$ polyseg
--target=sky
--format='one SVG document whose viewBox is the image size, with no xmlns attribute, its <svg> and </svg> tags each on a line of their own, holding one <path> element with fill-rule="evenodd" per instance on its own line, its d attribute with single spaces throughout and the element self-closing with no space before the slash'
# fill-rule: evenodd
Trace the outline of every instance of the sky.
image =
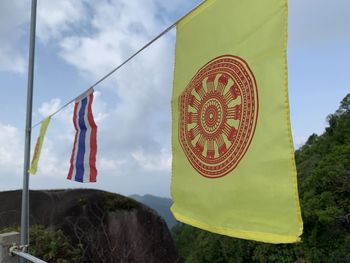
<svg viewBox="0 0 350 263">
<path fill-rule="evenodd" d="M 98 127 L 98 151 L 97 156 L 98 180 L 97 184 L 82 184 L 66 180 L 74 136 L 71 105 L 54 117 L 47 132 L 37 174 L 30 177 L 30 189 L 82 188 L 95 188 L 127 195 L 134 194 L 151 194 L 161 196 L 170 196 L 171 159 L 171 112 L 170 105 L 176 32 L 172 30 L 108 79 L 96 87 L 93 111 Z M 119 64 L 200 2 L 200 0 L 102 0 L 98 1 L 78 0 L 38 0 L 33 113 L 33 125 L 38 122 L 78 95 Z M 326 117 L 337 109 L 341 100 L 350 90 L 349 70 L 350 66 L 350 0 L 290 0 L 289 5 L 289 33 L 288 48 L 289 92 L 292 129 L 295 147 L 300 147 L 312 133 L 322 134 L 327 124 Z M 0 1 L 0 190 L 20 189 L 22 185 L 28 53 L 30 6 L 30 0 Z M 32 145 L 33 149 L 39 130 L 37 126 L 32 133 Z"/>
</svg>

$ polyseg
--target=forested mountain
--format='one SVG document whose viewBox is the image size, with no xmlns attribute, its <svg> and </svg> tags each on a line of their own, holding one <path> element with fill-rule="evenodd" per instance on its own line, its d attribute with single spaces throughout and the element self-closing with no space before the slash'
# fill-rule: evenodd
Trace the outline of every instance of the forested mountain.
<svg viewBox="0 0 350 263">
<path fill-rule="evenodd" d="M 210 233 L 185 225 L 178 225 L 172 231 L 179 250 L 186 262 L 210 263 L 251 262 L 331 262 L 339 263 L 350 261 L 350 93 L 342 101 L 338 110 L 327 118 L 329 125 L 321 136 L 312 134 L 303 146 L 295 152 L 297 165 L 299 191 L 304 224 L 304 232 L 301 243 L 288 245 L 274 245 L 231 238 Z"/>
</svg>

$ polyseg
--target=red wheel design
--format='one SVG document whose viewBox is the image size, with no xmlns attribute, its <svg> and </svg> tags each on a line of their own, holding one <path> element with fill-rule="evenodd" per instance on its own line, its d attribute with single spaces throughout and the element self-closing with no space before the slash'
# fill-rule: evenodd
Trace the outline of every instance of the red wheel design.
<svg viewBox="0 0 350 263">
<path fill-rule="evenodd" d="M 238 57 L 230 55 L 225 55 L 212 60 L 199 70 L 188 85 L 179 98 L 179 137 L 180 143 L 191 165 L 203 176 L 209 178 L 216 178 L 224 176 L 236 168 L 248 149 L 251 141 L 254 135 L 258 114 L 258 93 L 255 78 L 247 63 L 242 59 Z"/>
</svg>

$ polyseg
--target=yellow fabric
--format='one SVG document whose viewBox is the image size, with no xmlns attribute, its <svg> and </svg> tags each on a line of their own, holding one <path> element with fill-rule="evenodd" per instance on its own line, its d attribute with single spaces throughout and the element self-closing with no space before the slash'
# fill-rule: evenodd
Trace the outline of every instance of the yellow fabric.
<svg viewBox="0 0 350 263">
<path fill-rule="evenodd" d="M 173 155 L 171 192 L 174 203 L 171 209 L 177 220 L 212 232 L 234 237 L 272 243 L 291 243 L 299 241 L 303 228 L 299 202 L 293 144 L 290 126 L 288 96 L 287 57 L 286 53 L 287 43 L 287 0 L 207 0 L 197 9 L 178 23 L 175 56 L 175 63 L 172 102 L 172 151 Z M 181 101 L 181 97 L 203 67 L 212 61 L 223 56 L 228 56 L 241 62 L 249 73 L 249 68 L 256 81 L 255 107 L 256 125 L 249 146 L 237 165 L 226 174 L 216 178 L 208 178 L 195 169 L 184 149 L 181 134 L 181 126 L 185 130 L 191 130 L 195 125 L 183 124 L 181 109 L 186 100 Z M 198 154 L 208 158 L 209 140 L 206 140 Z M 241 103 L 243 109 L 246 102 L 241 97 L 233 103 Z M 200 117 L 206 115 L 204 107 L 197 111 Z M 183 111 L 196 112 L 191 106 L 185 106 Z M 206 78 L 203 88 L 208 94 L 209 90 Z M 214 146 L 216 159 L 218 155 L 219 143 Z M 195 146 L 199 136 L 191 142 L 190 148 Z M 199 100 L 199 94 L 192 90 L 191 94 Z M 224 135 L 224 141 L 229 147 L 228 136 Z M 218 76 L 213 83 L 218 90 Z M 229 121 L 230 125 L 235 126 L 239 121 Z M 209 121 L 213 114 L 208 114 Z"/>
<path fill-rule="evenodd" d="M 51 117 L 48 117 L 42 122 L 39 136 L 38 136 L 37 140 L 33 157 L 30 168 L 28 171 L 29 173 L 34 175 L 37 171 L 37 168 L 41 151 L 44 140 L 45 135 L 49 124 L 51 120 Z"/>
</svg>

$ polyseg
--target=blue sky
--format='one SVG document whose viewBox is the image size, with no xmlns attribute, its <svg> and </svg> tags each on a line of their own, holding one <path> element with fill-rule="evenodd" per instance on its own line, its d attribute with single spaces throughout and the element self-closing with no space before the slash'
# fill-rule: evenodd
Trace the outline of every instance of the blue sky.
<svg viewBox="0 0 350 263">
<path fill-rule="evenodd" d="M 83 91 L 178 18 L 200 2 L 184 0 L 171 1 L 153 0 L 108 0 L 94 1 L 83 0 L 69 1 L 38 0 L 37 40 L 33 120 L 34 124 Z M 94 115 L 99 126 L 98 166 L 99 172 L 98 184 L 82 185 L 125 194 L 154 194 L 169 197 L 171 161 L 171 129 L 170 102 L 175 34 L 173 30 L 104 83 L 97 87 Z M 340 101 L 350 90 L 349 70 L 350 66 L 350 2 L 346 0 L 294 0 L 289 2 L 289 42 L 288 51 L 289 73 L 289 89 L 293 135 L 296 147 L 300 146 L 312 133 L 322 133 L 327 124 L 326 117 L 337 109 Z M 30 1 L 16 1 L 0 2 L 0 76 L 1 102 L 0 121 L 0 190 L 21 188 L 22 181 L 27 59 Z M 31 178 L 31 189 L 83 187 L 79 184 L 65 180 L 73 139 L 72 108 L 69 107 L 54 118 L 49 128 L 37 174 Z M 34 144 L 39 129 L 35 129 L 32 136 Z"/>
</svg>

